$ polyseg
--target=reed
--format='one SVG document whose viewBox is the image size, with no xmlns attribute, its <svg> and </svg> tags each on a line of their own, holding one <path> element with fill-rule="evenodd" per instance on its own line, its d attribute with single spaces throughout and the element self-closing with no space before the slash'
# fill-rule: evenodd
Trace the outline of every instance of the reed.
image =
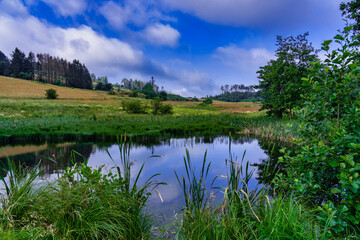
<svg viewBox="0 0 360 240">
<path fill-rule="evenodd" d="M 292 197 L 271 196 L 268 188 L 264 186 L 258 186 L 254 191 L 249 191 L 248 184 L 252 177 L 253 172 L 249 170 L 249 162 L 244 163 L 244 154 L 240 162 L 231 154 L 231 139 L 230 137 L 229 154 L 229 158 L 225 161 L 228 167 L 227 176 L 218 176 L 227 178 L 227 186 L 222 188 L 215 188 L 223 191 L 223 200 L 221 205 L 214 204 L 213 197 L 210 193 L 210 189 L 205 186 L 206 174 L 209 170 L 211 163 L 206 160 L 206 154 L 205 154 L 201 170 L 196 176 L 194 172 L 195 167 L 191 163 L 188 151 L 184 159 L 186 174 L 181 178 L 177 175 L 179 183 L 183 190 L 186 206 L 183 210 L 183 218 L 180 229 L 177 236 L 178 239 L 325 239 L 326 227 L 320 226 L 317 221 L 315 211 L 309 210 Z M 264 171 L 270 171 L 268 168 Z"/>
<path fill-rule="evenodd" d="M 156 183 L 152 181 L 156 174 L 146 181 L 141 187 L 138 182 L 143 166 L 135 176 L 135 182 L 130 174 L 132 164 L 129 157 L 130 143 L 126 143 L 125 139 L 120 141 L 119 146 L 121 156 L 121 164 L 114 169 L 106 170 L 104 166 L 94 169 L 85 163 L 74 163 L 73 167 L 65 168 L 55 181 L 50 182 L 44 181 L 39 178 L 41 171 L 38 166 L 32 170 L 28 170 L 16 165 L 8 158 L 7 176 L 0 175 L 6 190 L 6 195 L 2 197 L 2 204 L 0 210 L 0 239 L 149 239 L 151 226 L 150 217 L 145 208 L 151 189 L 162 183 Z"/>
</svg>

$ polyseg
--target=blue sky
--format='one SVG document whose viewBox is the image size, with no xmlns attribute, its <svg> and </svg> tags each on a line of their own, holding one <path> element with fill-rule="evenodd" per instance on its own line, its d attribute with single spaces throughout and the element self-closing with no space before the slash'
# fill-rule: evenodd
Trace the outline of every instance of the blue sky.
<svg viewBox="0 0 360 240">
<path fill-rule="evenodd" d="M 219 93 L 221 84 L 241 84 L 250 85 L 258 83 L 256 71 L 274 57 L 276 36 L 298 35 L 308 31 L 310 40 L 317 49 L 324 40 L 331 39 L 344 24 L 339 9 L 340 1 L 334 0 L 183 0 L 124 0 L 120 1 L 50 0 L 0 0 L 0 50 L 9 56 L 16 46 L 25 52 L 46 53 L 71 60 L 77 59 L 86 64 L 90 72 L 100 76 L 108 76 L 111 83 L 120 82 L 124 77 L 148 81 L 154 75 L 157 84 L 170 92 L 188 96 L 205 96 Z"/>
</svg>

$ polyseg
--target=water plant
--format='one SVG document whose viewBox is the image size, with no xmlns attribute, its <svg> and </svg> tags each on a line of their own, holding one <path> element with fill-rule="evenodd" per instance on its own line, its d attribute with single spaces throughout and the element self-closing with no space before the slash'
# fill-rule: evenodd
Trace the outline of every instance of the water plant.
<svg viewBox="0 0 360 240">
<path fill-rule="evenodd" d="M 244 154 L 239 164 L 231 153 L 231 142 L 230 142 L 229 153 L 229 157 L 226 161 L 228 168 L 227 176 L 219 176 L 227 179 L 227 186 L 220 188 L 210 188 L 216 179 L 213 180 L 211 186 L 206 184 L 207 173 L 212 163 L 207 161 L 205 153 L 200 171 L 197 173 L 195 167 L 191 162 L 189 154 L 187 150 L 184 159 L 186 174 L 181 178 L 176 174 L 179 183 L 183 190 L 186 205 L 183 211 L 183 218 L 180 229 L 176 238 L 181 239 L 325 239 L 324 229 L 317 221 L 315 212 L 310 210 L 292 197 L 285 197 L 279 196 L 275 198 L 270 196 L 267 187 L 261 186 L 249 192 L 248 185 L 253 175 L 253 171 L 249 171 L 249 162 L 244 163 Z M 214 195 L 210 193 L 211 189 L 223 190 L 223 200 L 221 204 L 216 204 Z"/>
<path fill-rule="evenodd" d="M 105 165 L 94 169 L 85 163 L 76 163 L 71 167 L 65 169 L 54 182 L 43 181 L 39 177 L 41 170 L 38 165 L 33 170 L 25 169 L 21 166 L 16 166 L 14 162 L 8 158 L 8 166 L 3 173 L 7 173 L 6 177 L 1 174 L 1 179 L 6 191 L 6 195 L 2 197 L 2 204 L 0 210 L 0 237 L 11 239 L 149 239 L 151 226 L 148 214 L 145 210 L 145 204 L 152 188 L 160 184 L 152 181 L 153 176 L 140 186 L 138 181 L 144 165 L 140 169 L 133 182 L 130 173 L 131 164 L 129 156 L 130 143 L 126 143 L 126 137 L 119 144 L 121 159 L 121 165 L 106 172 Z"/>
</svg>

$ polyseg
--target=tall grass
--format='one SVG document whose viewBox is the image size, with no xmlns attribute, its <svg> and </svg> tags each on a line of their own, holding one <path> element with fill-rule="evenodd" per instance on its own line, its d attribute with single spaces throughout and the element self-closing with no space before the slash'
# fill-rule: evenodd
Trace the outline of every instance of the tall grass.
<svg viewBox="0 0 360 240">
<path fill-rule="evenodd" d="M 129 144 L 122 140 L 119 145 L 121 156 L 121 166 L 117 166 L 115 170 L 106 171 L 104 166 L 94 169 L 90 167 L 84 162 L 65 169 L 58 179 L 52 182 L 41 181 L 39 177 L 41 170 L 37 167 L 30 171 L 16 165 L 8 158 L 8 177 L 0 177 L 6 190 L 6 195 L 2 197 L 2 204 L 0 210 L 0 239 L 149 239 L 151 226 L 150 217 L 145 210 L 145 205 L 151 189 L 159 184 L 151 181 L 154 176 L 147 180 L 141 187 L 138 182 L 143 166 L 135 176 L 135 182 L 131 180 L 130 172 L 131 164 L 129 156 Z"/>
<path fill-rule="evenodd" d="M 206 174 L 209 170 L 211 163 L 206 160 L 206 153 L 199 174 L 194 174 L 195 170 L 195 166 L 191 163 L 189 155 L 187 151 L 184 160 L 186 174 L 181 178 L 176 175 L 184 194 L 186 206 L 183 210 L 183 220 L 177 237 L 181 239 L 325 239 L 324 228 L 318 224 L 315 212 L 308 209 L 292 197 L 286 198 L 279 196 L 275 198 L 270 196 L 268 190 L 265 186 L 259 186 L 254 191 L 249 191 L 248 184 L 252 177 L 253 172 L 249 170 L 249 163 L 244 163 L 244 155 L 239 164 L 233 157 L 231 153 L 231 142 L 229 149 L 230 157 L 225 161 L 228 167 L 227 176 L 219 176 L 227 178 L 227 186 L 223 188 L 223 199 L 222 204 L 218 205 L 212 200 L 213 196 L 209 194 L 210 189 L 205 186 Z"/>
<path fill-rule="evenodd" d="M 283 141 L 289 141 L 292 136 L 286 131 L 286 124 L 290 121 L 286 120 L 271 119 L 262 116 L 256 117 L 249 117 L 245 115 L 237 114 L 220 114 L 216 115 L 167 116 L 135 115 L 107 116 L 105 119 L 95 115 L 89 115 L 85 117 L 61 116 L 47 116 L 24 118 L 21 117 L 17 118 L 0 117 L 0 144 L 5 142 L 18 141 L 23 139 L 32 141 L 37 140 L 51 139 L 66 140 L 107 140 L 116 141 L 116 137 L 125 132 L 133 136 L 190 136 L 210 136 L 227 134 L 230 132 L 237 133 L 274 140 Z"/>
</svg>

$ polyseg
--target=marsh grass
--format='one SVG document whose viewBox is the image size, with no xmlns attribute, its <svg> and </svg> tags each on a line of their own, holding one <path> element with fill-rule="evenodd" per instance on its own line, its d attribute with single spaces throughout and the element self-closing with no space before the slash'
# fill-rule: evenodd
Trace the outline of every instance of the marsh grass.
<svg viewBox="0 0 360 240">
<path fill-rule="evenodd" d="M 230 140 L 229 151 L 229 157 L 226 161 L 228 171 L 226 176 L 219 176 L 227 179 L 227 187 L 217 188 L 223 191 L 223 200 L 221 204 L 217 204 L 213 201 L 214 197 L 210 193 L 211 188 L 206 185 L 206 177 L 211 165 L 206 159 L 205 153 L 201 170 L 195 174 L 195 167 L 190 160 L 190 156 L 187 151 L 184 160 L 186 174 L 181 179 L 177 174 L 176 176 L 183 190 L 186 206 L 183 210 L 183 218 L 180 229 L 177 236 L 178 239 L 325 239 L 326 226 L 320 226 L 317 221 L 315 211 L 310 210 L 293 197 L 271 196 L 268 188 L 264 186 L 259 186 L 255 190 L 249 191 L 248 186 L 249 182 L 253 175 L 253 171 L 249 171 L 249 162 L 244 163 L 244 154 L 239 164 L 236 158 L 234 159 L 231 153 L 231 142 Z M 271 171 L 268 168 L 264 171 Z"/>
<path fill-rule="evenodd" d="M 55 181 L 49 182 L 39 179 L 41 174 L 40 163 L 32 170 L 17 166 L 8 157 L 7 176 L 1 175 L 1 180 L 7 193 L 2 198 L 0 213 L 0 239 L 148 239 L 150 236 L 151 222 L 145 208 L 151 189 L 162 183 L 152 182 L 153 175 L 140 187 L 138 181 L 144 165 L 140 169 L 133 183 L 130 174 L 131 163 L 129 156 L 130 144 L 121 139 L 119 146 L 121 157 L 121 165 L 107 172 L 104 166 L 94 169 L 90 167 L 85 163 L 74 163 L 73 167 L 65 168 Z"/>
</svg>

